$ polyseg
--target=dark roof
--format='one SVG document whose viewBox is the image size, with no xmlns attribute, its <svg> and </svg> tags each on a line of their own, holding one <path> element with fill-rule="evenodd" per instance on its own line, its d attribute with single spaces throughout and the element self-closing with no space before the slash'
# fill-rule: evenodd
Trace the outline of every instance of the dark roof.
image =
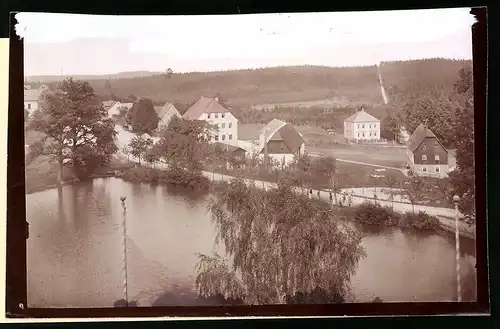
<svg viewBox="0 0 500 329">
<path fill-rule="evenodd" d="M 197 120 L 204 113 L 221 113 L 230 112 L 225 107 L 220 104 L 216 98 L 212 98 L 203 96 L 184 113 L 183 118 L 190 120 Z"/>
<path fill-rule="evenodd" d="M 244 152 L 246 152 L 247 151 L 242 148 L 234 145 L 224 143 L 219 141 L 214 143 L 216 147 L 219 147 L 223 149 L 228 152 L 232 152 L 231 153 L 235 151 L 240 150 Z"/>
<path fill-rule="evenodd" d="M 283 141 L 292 153 L 295 153 L 301 146 L 304 143 L 304 139 L 302 137 L 292 125 L 276 119 L 274 119 L 262 129 L 264 134 L 265 140 L 266 143 L 270 141 Z"/>
<path fill-rule="evenodd" d="M 426 125 L 422 124 L 420 124 L 414 131 L 413 133 L 410 137 L 407 143 L 407 146 L 410 151 L 413 152 L 417 149 L 424 140 L 426 138 L 434 138 L 439 141 L 435 135 Z"/>
</svg>

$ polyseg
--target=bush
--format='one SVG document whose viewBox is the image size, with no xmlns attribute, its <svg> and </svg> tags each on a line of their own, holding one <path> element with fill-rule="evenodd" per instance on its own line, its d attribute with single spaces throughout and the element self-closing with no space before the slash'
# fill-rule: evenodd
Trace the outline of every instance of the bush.
<svg viewBox="0 0 500 329">
<path fill-rule="evenodd" d="M 200 173 L 187 171 L 182 169 L 173 169 L 165 171 L 142 167 L 136 167 L 123 172 L 122 179 L 132 182 L 151 183 L 158 183 L 167 184 L 194 189 L 208 189 L 211 181 Z"/>
<path fill-rule="evenodd" d="M 25 164 L 27 165 L 37 157 L 43 154 L 43 142 L 41 141 L 39 141 L 29 145 L 27 155 L 26 153 L 25 160 Z"/>
<path fill-rule="evenodd" d="M 401 216 L 400 225 L 402 227 L 408 228 L 425 229 L 434 230 L 440 228 L 440 223 L 438 218 L 429 215 L 424 212 L 420 211 L 418 214 L 410 212 L 406 212 L 405 214 Z"/>
<path fill-rule="evenodd" d="M 364 203 L 357 207 L 354 216 L 355 221 L 364 224 L 372 225 L 389 226 L 396 226 L 399 222 L 398 216 L 391 208 L 387 207 L 383 207 L 378 204 L 373 203 L 365 201 Z"/>
</svg>

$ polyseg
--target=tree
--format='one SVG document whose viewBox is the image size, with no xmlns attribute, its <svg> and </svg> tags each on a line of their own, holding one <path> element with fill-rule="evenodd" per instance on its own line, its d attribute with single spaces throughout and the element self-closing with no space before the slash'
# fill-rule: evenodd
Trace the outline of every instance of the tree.
<svg viewBox="0 0 500 329">
<path fill-rule="evenodd" d="M 127 156 L 127 162 L 130 162 L 130 149 L 128 145 L 125 145 L 122 149 L 122 153 Z"/>
<path fill-rule="evenodd" d="M 199 261 L 197 265 L 196 288 L 202 296 L 210 296 L 220 294 L 227 298 L 243 299 L 246 304 L 267 304 L 300 302 L 301 296 L 314 294 L 317 289 L 323 289 L 327 300 L 342 302 L 349 291 L 350 276 L 355 272 L 358 262 L 365 255 L 364 248 L 360 245 L 361 237 L 341 221 L 335 219 L 330 210 L 312 203 L 306 198 L 296 193 L 284 180 L 280 180 L 278 187 L 265 191 L 246 185 L 242 179 L 234 179 L 230 183 L 218 188 L 210 199 L 208 207 L 212 220 L 219 231 L 215 243 L 224 245 L 232 263 L 215 253 L 211 255 L 199 255 Z"/>
<path fill-rule="evenodd" d="M 131 155 L 138 159 L 139 163 L 139 165 L 141 165 L 141 161 L 146 155 L 146 154 L 152 145 L 153 143 L 151 139 L 142 137 L 143 136 L 134 136 L 128 146 Z"/>
<path fill-rule="evenodd" d="M 311 176 L 312 166 L 312 161 L 311 157 L 306 154 L 301 155 L 303 156 L 297 157 L 296 156 L 295 163 L 295 174 L 297 175 L 298 179 L 300 182 L 300 186 L 303 193 L 304 182 L 310 182 L 311 179 L 310 174 Z"/>
<path fill-rule="evenodd" d="M 397 184 L 398 182 L 396 178 L 390 175 L 386 175 L 384 179 L 387 186 L 389 187 L 390 191 L 390 198 L 392 206 L 392 209 L 394 209 L 394 198 L 393 189 Z"/>
<path fill-rule="evenodd" d="M 457 124 L 455 130 L 456 160 L 456 169 L 449 174 L 451 183 L 454 187 L 454 193 L 458 194 L 461 198 L 459 205 L 459 210 L 472 219 L 475 220 L 475 173 L 474 150 L 474 110 L 472 96 L 472 88 L 470 74 L 471 76 L 470 68 L 465 67 L 461 72 L 459 81 L 456 84 L 456 90 L 463 93 L 464 99 L 461 105 L 456 111 L 456 120 Z"/>
<path fill-rule="evenodd" d="M 161 156 L 161 150 L 159 146 L 157 144 L 151 143 L 148 148 L 145 152 L 144 159 L 147 162 L 152 165 L 153 169 L 155 164 L 156 163 L 160 160 Z"/>
<path fill-rule="evenodd" d="M 400 116 L 398 115 L 393 111 L 389 111 L 387 116 L 383 119 L 381 126 L 381 133 L 380 131 L 381 136 L 390 140 L 394 140 L 398 142 L 400 134 L 400 130 L 402 123 Z"/>
<path fill-rule="evenodd" d="M 30 117 L 29 111 L 26 109 L 24 109 L 24 122 L 27 122 L 29 119 L 29 115 Z"/>
<path fill-rule="evenodd" d="M 455 84 L 454 85 L 454 92 L 458 94 L 469 94 L 469 96 L 472 96 L 473 81 L 472 68 L 470 65 L 464 65 L 459 71 L 459 78 Z"/>
<path fill-rule="evenodd" d="M 335 204 L 338 204 L 337 196 L 336 171 L 336 159 L 330 156 L 328 157 L 322 157 L 316 158 L 312 165 L 312 171 L 315 175 L 321 179 L 329 182 L 330 189 L 334 195 L 334 200 Z"/>
<path fill-rule="evenodd" d="M 214 127 L 204 121 L 194 120 L 186 120 L 181 118 L 173 117 L 170 121 L 167 127 L 162 134 L 157 146 L 161 149 L 161 154 L 162 158 L 171 168 L 188 170 L 192 172 L 201 172 L 204 163 L 212 151 L 209 145 L 209 140 L 214 131 Z"/>
<path fill-rule="evenodd" d="M 137 101 L 137 97 L 134 95 L 132 94 L 128 96 L 126 100 L 129 102 L 133 103 L 133 102 Z"/>
<path fill-rule="evenodd" d="M 126 118 L 127 123 L 132 126 L 132 130 L 137 133 L 141 134 L 146 133 L 150 134 L 156 130 L 158 126 L 159 120 L 160 120 L 154 108 L 153 102 L 149 99 L 143 98 L 135 102 L 132 107 L 128 110 Z"/>
<path fill-rule="evenodd" d="M 414 206 L 417 201 L 421 199 L 422 193 L 424 189 L 424 181 L 418 176 L 414 176 L 410 178 L 409 178 L 406 190 L 406 193 L 410 202 L 412 205 L 412 210 L 415 214 L 415 210 Z"/>
<path fill-rule="evenodd" d="M 164 74 L 165 78 L 169 79 L 171 78 L 173 74 L 173 70 L 170 68 L 168 68 L 165 72 Z"/>
<path fill-rule="evenodd" d="M 59 182 L 62 182 L 62 173 L 64 164 L 71 165 L 78 178 L 84 179 L 93 173 L 95 169 L 107 165 L 112 157 L 118 150 L 114 140 L 116 133 L 112 120 L 107 117 L 107 112 L 97 100 L 93 89 L 87 81 L 80 81 L 70 78 L 63 81 L 55 92 L 46 94 L 39 110 L 35 111 L 30 126 L 34 130 L 42 132 L 46 135 L 46 144 L 44 148 L 44 154 L 51 156 L 59 165 Z"/>
</svg>

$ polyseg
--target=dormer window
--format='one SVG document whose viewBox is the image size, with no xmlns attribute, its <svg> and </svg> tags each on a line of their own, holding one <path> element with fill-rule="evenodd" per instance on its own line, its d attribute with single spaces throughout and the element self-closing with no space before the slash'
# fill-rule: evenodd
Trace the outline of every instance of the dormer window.
<svg viewBox="0 0 500 329">
<path fill-rule="evenodd" d="M 427 156 L 426 155 L 422 155 L 422 160 L 425 161 L 427 160 Z"/>
<path fill-rule="evenodd" d="M 223 119 L 225 117 L 225 113 L 222 113 L 221 116 Z"/>
<path fill-rule="evenodd" d="M 207 118 L 210 119 L 211 115 L 211 113 L 207 113 Z"/>
</svg>

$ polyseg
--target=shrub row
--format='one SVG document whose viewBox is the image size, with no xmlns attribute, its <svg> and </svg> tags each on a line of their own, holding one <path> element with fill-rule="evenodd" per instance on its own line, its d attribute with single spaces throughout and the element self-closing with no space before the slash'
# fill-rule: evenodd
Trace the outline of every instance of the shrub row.
<svg viewBox="0 0 500 329">
<path fill-rule="evenodd" d="M 396 212 L 387 206 L 382 206 L 377 203 L 365 202 L 357 207 L 353 215 L 355 221 L 363 224 L 383 226 L 387 227 L 394 226 L 405 228 L 425 229 L 432 230 L 438 229 L 440 227 L 440 223 L 438 219 L 421 211 L 417 213 L 409 212 L 402 214 Z"/>
<path fill-rule="evenodd" d="M 126 170 L 120 177 L 126 181 L 142 183 L 154 183 L 167 184 L 194 189 L 208 189 L 211 181 L 200 173 L 194 173 L 186 170 L 180 169 L 159 170 L 150 168 L 140 167 L 137 167 Z"/>
</svg>

